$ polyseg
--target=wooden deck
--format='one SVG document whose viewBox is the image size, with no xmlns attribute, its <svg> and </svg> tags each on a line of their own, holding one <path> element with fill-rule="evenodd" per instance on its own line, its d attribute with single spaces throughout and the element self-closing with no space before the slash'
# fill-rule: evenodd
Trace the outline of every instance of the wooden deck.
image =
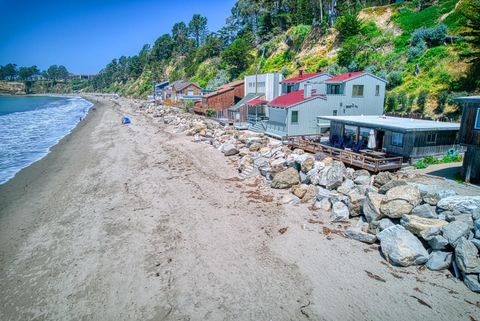
<svg viewBox="0 0 480 321">
<path fill-rule="evenodd" d="M 331 158 L 342 162 L 349 165 L 375 172 L 395 170 L 402 168 L 403 157 L 387 157 L 381 158 L 373 157 L 347 150 L 337 148 L 323 144 L 312 142 L 298 138 L 290 138 L 287 143 L 290 148 L 298 148 L 311 153 L 320 153 Z"/>
</svg>

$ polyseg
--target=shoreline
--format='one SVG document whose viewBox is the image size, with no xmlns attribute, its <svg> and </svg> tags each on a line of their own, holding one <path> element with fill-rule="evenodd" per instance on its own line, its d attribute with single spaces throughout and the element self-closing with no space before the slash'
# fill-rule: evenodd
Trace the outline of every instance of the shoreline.
<svg viewBox="0 0 480 321">
<path fill-rule="evenodd" d="M 240 180 L 231 159 L 207 144 L 192 142 L 193 137 L 175 133 L 177 129 L 135 109 L 134 102 L 122 98 L 115 100 L 92 97 L 97 109 L 58 144 L 46 157 L 27 168 L 6 187 L 0 186 L 0 289 L 3 295 L 0 305 L 0 320 L 32 319 L 65 320 L 93 319 L 98 320 L 175 320 L 181 319 L 242 320 L 299 320 L 309 318 L 313 320 L 430 320 L 467 320 L 477 312 L 478 295 L 468 290 L 462 283 L 449 278 L 446 273 L 429 271 L 415 267 L 399 268 L 388 265 L 379 255 L 379 247 L 325 232 L 325 227 L 335 231 L 340 227 L 321 223 L 328 217 L 313 217 L 307 203 L 297 206 L 281 202 L 290 190 L 273 190 L 255 178 Z M 132 121 L 131 125 L 120 125 L 120 116 L 128 113 Z"/>
<path fill-rule="evenodd" d="M 39 158 L 28 164 L 19 169 L 15 174 L 6 181 L 2 183 L 0 183 L 0 187 L 6 184 L 15 178 L 20 172 L 36 163 L 36 162 L 40 161 L 49 155 L 52 151 L 54 147 L 61 143 L 61 141 L 69 135 L 84 121 L 88 118 L 92 110 L 96 106 L 93 102 L 87 99 L 83 96 L 78 96 L 66 95 L 62 96 L 58 95 L 21 95 L 26 97 L 30 96 L 37 97 L 48 97 L 71 98 L 80 98 L 92 104 L 87 110 L 81 121 L 77 122 L 65 135 L 58 139 L 58 141 L 48 149 L 48 151 Z M 10 95 L 14 97 L 19 97 L 20 95 Z M 0 93 L 0 97 L 2 96 Z"/>
</svg>

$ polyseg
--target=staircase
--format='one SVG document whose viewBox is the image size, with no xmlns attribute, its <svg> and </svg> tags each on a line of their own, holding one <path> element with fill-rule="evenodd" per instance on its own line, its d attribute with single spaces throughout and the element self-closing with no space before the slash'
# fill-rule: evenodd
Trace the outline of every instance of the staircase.
<svg viewBox="0 0 480 321">
<path fill-rule="evenodd" d="M 248 128 L 250 131 L 262 133 L 265 132 L 265 125 L 263 121 L 259 121 L 252 125 L 251 123 Z"/>
</svg>

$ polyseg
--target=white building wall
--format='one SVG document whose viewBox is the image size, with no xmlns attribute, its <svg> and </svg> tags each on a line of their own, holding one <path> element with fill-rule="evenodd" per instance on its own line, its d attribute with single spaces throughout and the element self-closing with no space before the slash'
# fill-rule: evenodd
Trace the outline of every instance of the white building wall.
<svg viewBox="0 0 480 321">
<path fill-rule="evenodd" d="M 261 93 L 265 94 L 265 100 L 270 101 L 279 96 L 281 92 L 281 85 L 280 83 L 283 79 L 283 75 L 279 73 L 270 73 L 266 74 L 251 75 L 245 76 L 244 83 L 245 83 L 244 90 L 246 95 L 250 93 Z M 257 89 L 255 85 L 256 82 L 258 82 Z"/>
<path fill-rule="evenodd" d="M 299 83 L 299 90 L 300 90 L 304 89 L 305 85 L 305 84 L 309 83 L 312 84 L 312 88 L 316 90 L 318 95 L 319 94 L 326 94 L 326 85 L 324 81 L 330 78 L 331 78 L 331 76 L 323 74 L 319 75 L 319 76 L 303 81 Z"/>
<path fill-rule="evenodd" d="M 288 109 L 287 120 L 286 128 L 288 136 L 306 135 L 315 135 L 320 133 L 320 130 L 316 122 L 316 118 L 321 112 L 323 98 L 316 98 L 292 107 Z M 298 111 L 298 124 L 292 124 L 292 111 Z"/>
<path fill-rule="evenodd" d="M 385 87 L 385 82 L 369 75 L 364 75 L 348 81 L 344 83 L 345 85 L 344 93 L 341 95 L 337 95 L 327 94 L 327 103 L 332 113 L 327 115 L 333 115 L 333 110 L 337 110 L 337 116 L 352 115 L 382 115 L 384 111 Z M 362 97 L 355 97 L 352 95 L 353 91 L 353 85 L 364 85 L 364 92 Z M 379 85 L 379 95 L 376 97 L 376 86 Z"/>
</svg>

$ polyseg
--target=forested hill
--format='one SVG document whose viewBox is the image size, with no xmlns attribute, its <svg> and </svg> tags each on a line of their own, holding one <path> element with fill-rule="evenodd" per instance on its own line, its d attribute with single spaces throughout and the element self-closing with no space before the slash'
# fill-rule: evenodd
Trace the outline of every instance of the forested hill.
<svg viewBox="0 0 480 321">
<path fill-rule="evenodd" d="M 451 98 L 468 93 L 478 92 L 480 88 L 480 0 L 426 0 L 408 1 L 392 4 L 388 1 L 337 1 L 334 7 L 331 0 L 238 0 L 233 8 L 225 26 L 215 32 L 208 31 L 208 20 L 200 15 L 196 15 L 188 22 L 178 22 L 172 28 L 171 32 L 160 36 L 153 45 L 144 45 L 137 55 L 112 60 L 91 83 L 92 90 L 114 92 L 143 98 L 150 92 L 152 81 L 187 79 L 199 82 L 203 87 L 212 88 L 254 72 L 260 65 L 260 72 L 280 71 L 286 76 L 294 74 L 301 68 L 307 72 L 324 71 L 336 74 L 348 71 L 366 70 L 387 79 L 389 83 L 386 107 L 389 111 L 405 112 L 413 110 L 439 115 L 455 115 L 458 109 Z"/>
</svg>

